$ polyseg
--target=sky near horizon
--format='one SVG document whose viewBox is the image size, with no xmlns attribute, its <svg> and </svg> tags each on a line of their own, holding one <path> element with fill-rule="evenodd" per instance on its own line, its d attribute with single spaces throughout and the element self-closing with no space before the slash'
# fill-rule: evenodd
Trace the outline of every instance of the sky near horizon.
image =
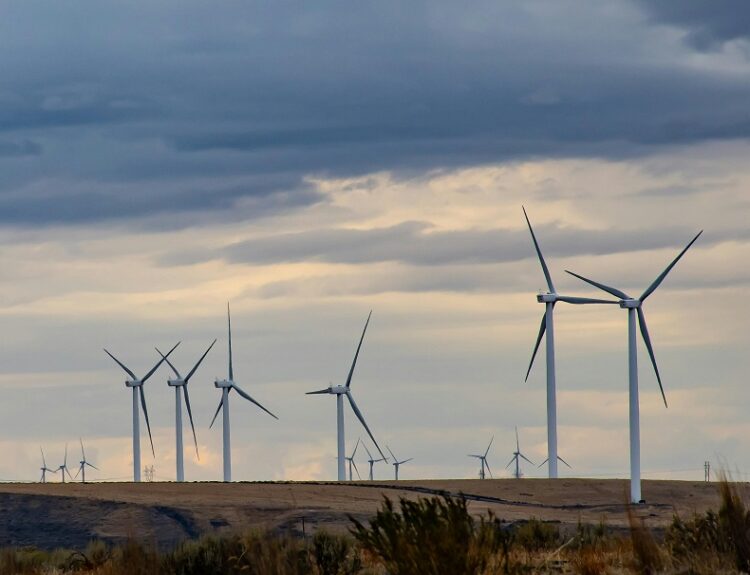
<svg viewBox="0 0 750 575">
<path fill-rule="evenodd" d="M 189 384 L 201 456 L 196 460 L 185 426 L 187 480 L 221 479 L 221 428 L 207 429 L 220 395 L 212 383 L 227 373 L 226 301 L 232 305 L 235 380 L 280 418 L 277 422 L 236 396 L 231 399 L 234 479 L 335 479 L 335 401 L 303 393 L 345 380 L 368 310 L 374 310 L 351 388 L 381 447 L 415 460 L 401 467 L 401 478 L 476 477 L 479 466 L 465 454 L 480 452 L 495 437 L 488 461 L 495 476 L 507 476 L 518 425 L 523 452 L 537 464 L 546 457 L 544 358 L 539 356 L 528 382 L 523 381 L 543 310 L 534 297 L 545 284 L 520 207 L 525 205 L 560 293 L 602 297 L 564 272 L 567 268 L 638 296 L 701 228 L 706 231 L 644 306 L 670 408 L 665 409 L 644 346 L 639 342 L 643 477 L 702 479 L 704 460 L 744 477 L 750 474 L 747 306 L 743 302 L 750 278 L 750 4 L 739 0 L 589 1 L 352 3 L 338 1 L 269 3 L 172 1 L 115 3 L 39 1 L 0 5 L 0 275 L 0 314 L 4 335 L 0 355 L 0 480 L 37 480 L 42 445 L 50 467 L 60 465 L 66 443 L 75 462 L 82 437 L 100 480 L 131 478 L 131 402 L 122 371 L 101 351 L 104 346 L 139 374 L 148 370 L 162 350 L 182 341 L 172 358 L 187 371 L 215 337 L 219 340 Z M 626 314 L 616 306 L 573 307 L 556 306 L 559 453 L 574 469 L 560 468 L 561 476 L 628 477 Z M 143 465 L 154 465 L 158 479 L 174 479 L 174 401 L 164 367 L 145 385 L 157 456 L 152 460 L 144 427 Z M 346 408 L 347 449 L 366 433 Z M 527 476 L 544 477 L 547 470 L 525 466 Z M 375 477 L 392 477 L 392 468 L 380 466 Z"/>
</svg>

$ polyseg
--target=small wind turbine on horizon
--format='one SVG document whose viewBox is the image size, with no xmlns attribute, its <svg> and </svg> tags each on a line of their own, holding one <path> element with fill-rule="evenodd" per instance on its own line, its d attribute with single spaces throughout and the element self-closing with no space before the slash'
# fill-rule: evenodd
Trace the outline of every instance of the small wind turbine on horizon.
<svg viewBox="0 0 750 575">
<path fill-rule="evenodd" d="M 631 483 L 631 503 L 638 503 L 642 501 L 641 493 L 639 400 L 637 354 L 636 314 L 642 337 L 648 352 L 665 406 L 668 407 L 645 318 L 642 308 L 643 302 L 656 290 L 676 264 L 702 233 L 702 229 L 638 298 L 631 297 L 621 290 L 599 283 L 567 270 L 568 273 L 618 298 L 620 307 L 628 311 L 628 346 L 629 368 L 629 419 Z"/>
<path fill-rule="evenodd" d="M 378 462 L 385 461 L 387 462 L 387 458 L 383 457 L 375 459 L 369 451 L 363 442 L 363 446 L 368 454 L 369 472 L 369 480 L 372 481 L 374 480 L 374 474 L 373 472 L 374 468 L 374 464 Z"/>
<path fill-rule="evenodd" d="M 231 443 L 230 424 L 229 395 L 232 390 L 236 391 L 241 397 L 249 401 L 277 420 L 279 418 L 271 412 L 236 385 L 234 380 L 231 329 L 231 319 L 229 303 L 227 303 L 228 335 L 228 378 L 224 380 L 216 380 L 214 384 L 216 388 L 221 389 L 222 393 L 222 397 L 209 427 L 212 427 L 220 411 L 224 410 L 222 414 L 223 420 L 223 482 L 232 482 L 231 465 Z"/>
<path fill-rule="evenodd" d="M 353 481 L 352 467 L 356 470 L 359 480 L 361 477 L 356 466 L 354 459 L 356 452 L 361 441 L 361 438 L 358 438 L 357 442 L 351 456 L 346 457 L 346 461 L 348 462 L 349 472 L 349 481 Z"/>
<path fill-rule="evenodd" d="M 200 459 L 197 440 L 189 397 L 188 388 L 189 381 L 212 348 L 217 340 L 215 339 L 187 375 L 183 378 L 176 368 L 162 352 L 157 347 L 156 350 L 174 373 L 176 377 L 175 379 L 168 379 L 168 385 L 175 388 L 175 418 L 176 440 L 176 482 L 184 482 L 184 459 L 182 413 L 182 398 L 184 389 L 184 399 L 193 435 L 196 454 L 197 458 Z"/>
<path fill-rule="evenodd" d="M 387 449 L 391 455 L 393 459 L 393 463 L 395 474 L 395 480 L 399 480 L 399 469 L 401 465 L 413 460 L 413 458 L 409 458 L 404 460 L 399 461 L 394 454 L 390 448 L 386 445 Z"/>
<path fill-rule="evenodd" d="M 374 437 L 367 424 L 353 397 L 350 389 L 352 378 L 362 344 L 371 317 L 372 311 L 370 311 L 361 336 L 345 385 L 340 385 L 334 386 L 331 384 L 328 388 L 316 391 L 307 392 L 306 395 L 321 394 L 330 394 L 336 396 L 337 404 L 337 473 L 338 481 L 345 481 L 346 477 L 345 470 L 345 445 L 343 396 L 346 396 L 353 411 L 367 432 L 383 459 L 387 460 Z"/>
<path fill-rule="evenodd" d="M 486 479 L 485 470 L 489 473 L 492 479 L 492 474 L 488 463 L 487 462 L 487 456 L 494 440 L 494 436 L 493 436 L 487 447 L 487 448 L 483 455 L 477 454 L 468 454 L 469 457 L 478 458 L 480 461 L 479 479 Z"/>
<path fill-rule="evenodd" d="M 99 469 L 95 466 L 86 460 L 85 450 L 81 439 L 79 438 L 82 452 L 82 459 L 79 463 L 79 468 L 75 478 L 80 474 L 82 478 L 81 482 L 86 484 L 85 473 L 86 465 L 98 471 Z"/>
<path fill-rule="evenodd" d="M 40 468 L 41 472 L 41 476 L 40 483 L 46 483 L 46 473 L 49 472 L 55 473 L 58 471 L 55 469 L 51 469 L 47 467 L 44 453 L 42 448 L 40 445 L 40 450 L 43 462 L 43 466 Z"/>
<path fill-rule="evenodd" d="M 540 343 L 546 332 L 546 368 L 547 414 L 547 439 L 548 453 L 547 457 L 549 478 L 558 478 L 558 472 L 557 463 L 560 459 L 558 455 L 557 434 L 556 381 L 554 336 L 554 308 L 556 301 L 573 304 L 616 304 L 616 301 L 559 295 L 556 291 L 551 276 L 525 209 L 522 207 L 538 258 L 547 283 L 548 292 L 537 294 L 537 302 L 545 304 L 545 310 L 525 379 L 528 380 Z"/>
<path fill-rule="evenodd" d="M 125 385 L 133 390 L 132 396 L 133 466 L 133 474 L 134 482 L 141 482 L 141 476 L 140 422 L 139 411 L 139 401 L 144 414 L 149 436 L 153 456 L 155 457 L 153 442 L 145 397 L 143 389 L 143 385 L 156 371 L 164 361 L 163 356 L 146 375 L 139 379 L 133 372 L 106 349 L 103 350 L 129 375 L 130 379 L 125 381 Z M 180 344 L 180 341 L 166 354 L 167 358 Z"/>
<path fill-rule="evenodd" d="M 72 482 L 73 478 L 70 472 L 67 467 L 67 458 L 68 446 L 66 442 L 65 448 L 64 463 L 60 465 L 56 471 L 61 471 L 61 482 L 65 484 L 65 473 L 67 473 Z"/>
<path fill-rule="evenodd" d="M 530 460 L 520 451 L 520 447 L 518 433 L 516 426 L 515 431 L 517 447 L 515 452 L 513 452 L 513 457 L 510 461 L 506 466 L 506 469 L 515 462 L 514 477 L 519 480 L 523 475 L 520 468 L 520 458 L 522 458 L 533 466 L 535 464 Z"/>
</svg>

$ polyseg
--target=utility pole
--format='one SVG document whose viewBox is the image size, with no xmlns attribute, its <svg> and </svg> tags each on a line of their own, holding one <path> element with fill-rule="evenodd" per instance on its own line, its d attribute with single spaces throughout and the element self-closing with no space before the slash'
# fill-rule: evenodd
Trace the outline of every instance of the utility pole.
<svg viewBox="0 0 750 575">
<path fill-rule="evenodd" d="M 710 482 L 710 461 L 705 461 L 704 464 L 704 481 L 706 482 Z"/>
</svg>

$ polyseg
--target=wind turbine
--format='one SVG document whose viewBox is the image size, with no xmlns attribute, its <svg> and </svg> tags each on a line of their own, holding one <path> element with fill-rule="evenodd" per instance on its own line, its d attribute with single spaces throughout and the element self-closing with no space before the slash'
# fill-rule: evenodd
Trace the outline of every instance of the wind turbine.
<svg viewBox="0 0 750 575">
<path fill-rule="evenodd" d="M 229 302 L 227 305 L 228 329 L 228 378 L 224 380 L 216 380 L 214 383 L 216 388 L 222 389 L 222 397 L 209 428 L 213 426 L 219 412 L 223 407 L 223 470 L 224 482 L 231 482 L 231 448 L 230 425 L 229 398 L 229 394 L 233 389 L 243 398 L 254 404 L 273 417 L 278 420 L 278 417 L 271 412 L 236 385 L 233 378 L 233 364 L 231 330 L 231 319 L 229 306 Z"/>
<path fill-rule="evenodd" d="M 492 474 L 489 466 L 487 462 L 487 456 L 491 446 L 494 440 L 494 436 L 493 436 L 484 454 L 483 455 L 475 454 L 468 454 L 469 458 L 470 457 L 476 458 L 480 460 L 480 464 L 479 479 L 485 479 L 485 467 L 491 478 L 492 478 Z"/>
<path fill-rule="evenodd" d="M 133 372 L 106 349 L 104 350 L 128 375 L 131 378 L 125 381 L 125 386 L 133 389 L 132 398 L 133 442 L 133 472 L 134 482 L 141 482 L 141 476 L 140 425 L 139 410 L 139 401 L 144 414 L 152 450 L 152 455 L 155 455 L 148 414 L 145 397 L 143 389 L 143 385 L 160 366 L 164 360 L 163 356 L 146 375 L 139 379 Z M 167 358 L 180 343 L 179 341 L 166 355 Z"/>
<path fill-rule="evenodd" d="M 409 457 L 408 459 L 399 461 L 388 446 L 386 445 L 387 449 L 393 458 L 393 464 L 395 472 L 395 480 L 399 480 L 398 474 L 400 465 L 408 462 L 414 459 Z"/>
<path fill-rule="evenodd" d="M 73 478 L 69 471 L 67 467 L 67 444 L 66 442 L 65 449 L 64 463 L 58 467 L 57 471 L 61 471 L 61 479 L 62 483 L 65 483 L 65 473 L 67 473 L 69 478 L 73 481 Z"/>
<path fill-rule="evenodd" d="M 176 457 L 176 481 L 180 482 L 184 481 L 184 457 L 182 425 L 182 392 L 184 389 L 184 398 L 194 439 L 195 448 L 197 457 L 199 458 L 197 439 L 195 431 L 187 384 L 215 343 L 215 339 L 188 374 L 184 378 L 164 354 L 157 348 L 155 349 L 163 359 L 169 366 L 175 374 L 176 379 L 168 379 L 168 385 L 174 387 L 175 391 Z"/>
<path fill-rule="evenodd" d="M 514 477 L 519 480 L 522 476 L 520 468 L 520 458 L 522 458 L 533 466 L 535 464 L 524 455 L 520 451 L 519 441 L 517 428 L 516 426 L 515 430 L 517 446 L 516 450 L 513 455 L 513 457 L 510 461 L 506 466 L 506 469 L 513 463 L 515 462 L 515 466 Z"/>
<path fill-rule="evenodd" d="M 556 396 L 556 381 L 553 313 L 556 301 L 573 304 L 616 304 L 616 301 L 566 296 L 557 293 L 553 284 L 549 270 L 543 256 L 527 214 L 524 207 L 522 208 L 548 287 L 548 292 L 537 294 L 537 302 L 545 304 L 545 312 L 542 318 L 540 328 L 525 379 L 527 381 L 543 336 L 546 331 L 546 376 L 547 398 L 547 420 L 548 472 L 549 478 L 558 478 L 557 419 Z"/>
<path fill-rule="evenodd" d="M 350 388 L 352 378 L 358 357 L 367 328 L 371 317 L 372 311 L 370 311 L 361 336 L 345 385 L 329 386 L 328 388 L 311 392 L 307 392 L 308 395 L 315 394 L 330 394 L 336 396 L 337 404 L 337 457 L 338 481 L 345 481 L 345 445 L 344 422 L 344 413 L 343 396 L 346 396 L 353 411 L 367 432 L 383 459 L 387 459 L 377 443 L 353 397 Z"/>
<path fill-rule="evenodd" d="M 82 440 L 80 439 L 82 454 L 82 459 L 80 462 L 79 469 L 75 477 L 77 478 L 80 473 L 82 477 L 82 483 L 86 483 L 85 476 L 85 471 L 86 465 L 94 469 L 99 470 L 97 467 L 87 461 Z"/>
<path fill-rule="evenodd" d="M 349 481 L 353 481 L 352 467 L 355 469 L 360 480 L 361 477 L 356 466 L 354 459 L 357 450 L 361 440 L 359 437 L 358 440 L 352 453 L 351 456 L 345 458 L 349 465 Z"/>
<path fill-rule="evenodd" d="M 43 450 L 40 445 L 40 450 L 42 457 L 43 465 L 40 469 L 42 473 L 40 481 L 42 483 L 46 483 L 46 472 L 51 472 L 56 474 L 57 470 L 48 468 L 46 462 Z"/>
<path fill-rule="evenodd" d="M 641 503 L 640 458 L 639 392 L 638 387 L 636 318 L 637 314 L 640 331 L 648 352 L 654 370 L 664 403 L 666 408 L 667 403 L 645 318 L 642 308 L 643 303 L 659 286 L 671 270 L 702 233 L 702 229 L 638 298 L 633 298 L 620 290 L 594 281 L 572 272 L 568 273 L 618 298 L 620 307 L 628 311 L 628 345 L 629 367 L 629 424 L 631 483 L 631 503 Z"/>
<path fill-rule="evenodd" d="M 374 480 L 373 469 L 375 463 L 383 461 L 387 461 L 387 458 L 383 457 L 376 459 L 374 459 L 372 455 L 367 448 L 365 443 L 363 445 L 369 457 L 368 461 L 369 465 L 369 480 L 372 481 Z"/>
</svg>

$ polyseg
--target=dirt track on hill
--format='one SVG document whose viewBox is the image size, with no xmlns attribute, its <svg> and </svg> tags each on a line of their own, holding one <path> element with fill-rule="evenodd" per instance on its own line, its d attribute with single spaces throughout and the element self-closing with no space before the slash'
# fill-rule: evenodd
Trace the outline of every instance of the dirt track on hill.
<svg viewBox="0 0 750 575">
<path fill-rule="evenodd" d="M 206 534 L 258 528 L 298 532 L 324 528 L 334 531 L 348 529 L 350 515 L 363 520 L 371 517 L 382 502 L 383 496 L 416 498 L 444 491 L 454 495 L 462 493 L 467 497 L 472 512 L 478 514 L 491 510 L 502 520 L 515 521 L 531 518 L 559 522 L 567 527 L 580 523 L 603 523 L 615 529 L 628 526 L 625 514 L 628 484 L 625 480 L 561 479 L 483 480 L 367 481 L 348 483 L 178 483 L 0 484 L 0 545 L 32 545 L 43 548 L 65 547 L 82 548 L 94 537 L 116 543 L 133 536 L 161 546 L 171 546 L 180 541 Z M 673 481 L 643 481 L 643 491 L 648 503 L 637 507 L 637 513 L 652 527 L 666 527 L 675 513 L 685 516 L 719 506 L 717 485 L 712 483 Z"/>
</svg>

